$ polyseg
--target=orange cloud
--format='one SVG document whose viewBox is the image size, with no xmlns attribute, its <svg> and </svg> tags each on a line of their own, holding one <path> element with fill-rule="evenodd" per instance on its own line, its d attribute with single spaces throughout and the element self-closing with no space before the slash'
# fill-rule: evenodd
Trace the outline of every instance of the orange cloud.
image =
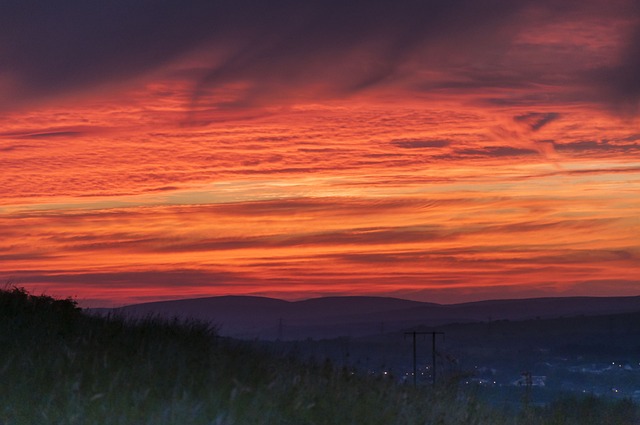
<svg viewBox="0 0 640 425">
<path fill-rule="evenodd" d="M 436 301 L 551 295 L 632 294 L 637 281 L 640 197 L 640 136 L 632 119 L 611 114 L 622 87 L 602 84 L 602 75 L 631 75 L 636 63 L 624 53 L 632 50 L 636 11 L 631 2 L 602 3 L 595 0 L 561 7 L 552 2 L 497 2 L 486 12 L 470 1 L 414 3 L 415 18 L 394 3 L 363 11 L 356 3 L 333 5 L 345 14 L 332 15 L 321 1 L 295 7 L 311 26 L 296 28 L 282 13 L 288 2 L 274 3 L 270 22 L 256 9 L 240 10 L 230 6 L 229 22 L 254 21 L 257 28 L 222 26 L 218 35 L 208 21 L 216 7 L 195 1 L 158 40 L 148 39 L 134 13 L 120 29 L 141 43 L 127 46 L 81 27 L 57 28 L 47 51 L 36 27 L 27 22 L 23 50 L 8 53 L 6 68 L 22 72 L 22 81 L 2 92 L 0 126 L 0 279 L 96 304 L 223 294 L 260 294 L 296 298 L 326 294 L 391 294 Z M 84 45 L 64 42 L 85 31 L 92 36 L 93 51 L 82 57 Z M 164 4 L 148 22 L 153 27 L 176 10 Z M 83 6 L 98 29 L 109 21 L 89 6 Z M 63 58 L 70 60 L 51 74 L 42 74 L 42 68 Z M 352 27 L 353 16 L 364 12 L 360 26 Z M 427 11 L 435 13 L 428 26 L 421 21 Z M 326 33 L 326 22 L 334 24 L 335 33 Z M 633 101 L 635 90 L 621 102 Z M 274 29 L 285 17 L 288 25 Z"/>
</svg>

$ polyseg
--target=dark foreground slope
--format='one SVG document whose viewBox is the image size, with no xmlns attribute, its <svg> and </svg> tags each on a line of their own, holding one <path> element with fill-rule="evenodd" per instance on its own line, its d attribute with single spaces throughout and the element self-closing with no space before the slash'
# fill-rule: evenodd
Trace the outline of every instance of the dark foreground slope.
<svg viewBox="0 0 640 425">
<path fill-rule="evenodd" d="M 569 400 L 547 408 L 527 408 L 519 413 L 500 413 L 459 392 L 454 384 L 436 388 L 401 385 L 391 380 L 355 375 L 347 370 L 335 369 L 329 364 L 304 364 L 296 359 L 279 358 L 236 341 L 216 337 L 206 325 L 193 322 L 170 322 L 158 319 L 134 321 L 111 317 L 86 316 L 69 300 L 54 300 L 48 297 L 34 297 L 19 289 L 0 291 L 0 418 L 1 424 L 181 424 L 328 424 L 531 424 L 633 424 L 638 417 L 634 404 L 601 402 L 594 411 L 593 404 Z M 562 414 L 562 423 L 555 420 Z"/>
<path fill-rule="evenodd" d="M 221 335 L 245 339 L 286 340 L 313 338 L 333 338 L 341 336 L 355 337 L 397 331 L 421 325 L 436 326 L 452 323 L 465 323 L 501 320 L 518 320 L 618 313 L 640 311 L 640 297 L 577 297 L 487 301 L 447 305 L 381 297 L 326 297 L 294 302 L 262 297 L 234 296 L 224 296 L 148 303 L 126 306 L 116 310 L 120 313 L 135 317 L 154 315 L 162 317 L 188 317 L 216 324 Z"/>
</svg>

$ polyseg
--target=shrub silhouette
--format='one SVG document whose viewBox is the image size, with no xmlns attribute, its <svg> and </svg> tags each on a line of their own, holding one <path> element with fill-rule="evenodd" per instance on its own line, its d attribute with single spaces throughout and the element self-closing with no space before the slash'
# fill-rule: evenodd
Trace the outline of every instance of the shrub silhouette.
<svg viewBox="0 0 640 425">
<path fill-rule="evenodd" d="M 11 289 L 5 289 L 0 292 L 0 307 L 5 315 L 38 314 L 49 314 L 67 318 L 78 317 L 82 310 L 77 306 L 77 302 L 71 298 L 61 299 L 56 299 L 50 296 L 44 295 L 36 296 L 28 293 L 27 290 L 21 287 L 12 286 Z"/>
</svg>

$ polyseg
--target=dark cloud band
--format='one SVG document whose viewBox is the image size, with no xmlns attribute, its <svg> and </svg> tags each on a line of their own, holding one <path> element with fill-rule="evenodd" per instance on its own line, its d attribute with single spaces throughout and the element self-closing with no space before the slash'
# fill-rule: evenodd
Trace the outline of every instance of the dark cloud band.
<svg viewBox="0 0 640 425">
<path fill-rule="evenodd" d="M 9 88 L 0 93 L 3 106 L 91 89 L 103 85 L 125 82 L 140 77 L 165 65 L 198 48 L 222 52 L 196 73 L 194 100 L 196 104 L 209 94 L 209 89 L 232 82 L 243 82 L 248 88 L 240 98 L 222 105 L 233 107 L 273 98 L 275 92 L 286 97 L 293 92 L 317 96 L 344 95 L 378 85 L 402 80 L 409 61 L 424 70 L 450 65 L 464 68 L 472 86 L 486 84 L 483 62 L 492 63 L 521 29 L 538 21 L 561 20 L 579 13 L 596 16 L 603 13 L 620 18 L 639 12 L 630 1 L 606 2 L 596 0 L 577 2 L 491 0 L 480 2 L 472 0 L 444 0 L 364 1 L 312 0 L 303 2 L 287 0 L 260 1 L 254 0 L 237 1 L 225 0 L 153 1 L 147 0 L 98 2 L 68 0 L 57 2 L 5 1 L 0 8 L 0 38 L 5 41 L 0 48 L 1 76 L 13 82 Z M 629 42 L 627 53 L 616 67 L 604 71 L 598 84 L 608 89 L 608 96 L 629 104 L 639 97 L 640 90 L 637 83 L 639 37 L 635 36 Z"/>
</svg>

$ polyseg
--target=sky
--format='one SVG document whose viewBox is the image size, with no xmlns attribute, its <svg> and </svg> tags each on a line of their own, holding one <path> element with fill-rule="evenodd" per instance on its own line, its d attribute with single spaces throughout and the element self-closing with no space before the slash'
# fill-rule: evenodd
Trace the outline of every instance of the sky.
<svg viewBox="0 0 640 425">
<path fill-rule="evenodd" d="M 6 0 L 0 6 L 0 282 L 55 296 L 73 297 L 83 306 L 111 306 L 158 300 L 235 294 L 268 296 L 291 300 L 338 295 L 388 296 L 442 303 L 525 297 L 640 295 L 640 3 L 634 0 L 352 0 L 153 0 L 35 2 Z"/>
</svg>

